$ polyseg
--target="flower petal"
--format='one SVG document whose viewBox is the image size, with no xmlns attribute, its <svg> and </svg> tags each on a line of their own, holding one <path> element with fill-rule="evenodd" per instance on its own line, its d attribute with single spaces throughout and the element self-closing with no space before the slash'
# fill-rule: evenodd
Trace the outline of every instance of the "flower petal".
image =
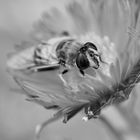
<svg viewBox="0 0 140 140">
<path fill-rule="evenodd" d="M 112 75 L 114 73 L 114 76 L 113 77 L 115 78 L 116 84 L 119 84 L 121 80 L 121 72 L 119 59 L 116 59 L 115 63 L 113 65 L 112 69 L 113 73 L 111 71 Z"/>
<path fill-rule="evenodd" d="M 98 25 L 96 21 L 96 17 L 94 17 L 94 13 L 93 13 L 91 5 L 91 1 L 83 1 L 83 3 L 75 1 L 74 2 L 69 4 L 66 9 L 69 15 L 70 15 L 73 22 L 74 26 L 73 30 L 76 31 L 73 33 L 80 35 L 80 34 L 84 34 L 88 32 L 93 32 L 99 34 Z"/>
<path fill-rule="evenodd" d="M 47 40 L 53 37 L 63 36 L 63 33 L 67 33 L 68 35 L 73 33 L 72 26 L 72 22 L 70 18 L 69 19 L 69 15 L 67 15 L 64 11 L 57 8 L 53 8 L 49 11 L 51 12 L 44 12 L 40 20 L 35 22 L 33 26 L 33 30 L 34 29 L 31 33 L 31 35 L 34 39 L 40 41 L 40 40 L 44 40 L 48 39 Z M 58 18 L 59 16 L 59 20 Z"/>
</svg>

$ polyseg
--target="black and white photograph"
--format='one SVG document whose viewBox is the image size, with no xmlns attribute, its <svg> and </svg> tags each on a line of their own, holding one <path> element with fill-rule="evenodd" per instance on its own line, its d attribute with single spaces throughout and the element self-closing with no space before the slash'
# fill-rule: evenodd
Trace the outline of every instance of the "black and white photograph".
<svg viewBox="0 0 140 140">
<path fill-rule="evenodd" d="M 0 93 L 0 140 L 140 140 L 140 0 L 0 0 Z"/>
</svg>

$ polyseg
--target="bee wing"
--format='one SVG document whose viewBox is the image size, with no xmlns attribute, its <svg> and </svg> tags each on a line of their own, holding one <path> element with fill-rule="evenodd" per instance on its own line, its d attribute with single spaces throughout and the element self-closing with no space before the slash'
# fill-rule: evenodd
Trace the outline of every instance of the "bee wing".
<svg viewBox="0 0 140 140">
<path fill-rule="evenodd" d="M 20 70 L 27 69 L 27 68 L 32 66 L 34 65 L 33 60 L 33 58 L 35 47 L 30 47 L 32 48 L 29 48 L 19 52 L 18 50 L 18 52 L 10 53 L 9 56 L 7 63 L 8 68 L 11 69 L 16 70 Z"/>
<path fill-rule="evenodd" d="M 37 66 L 39 65 L 36 66 L 36 65 L 29 68 L 30 71 L 37 72 L 41 72 L 45 71 L 43 72 L 47 71 L 59 69 L 60 66 L 57 62 L 56 64 L 42 65 Z"/>
<path fill-rule="evenodd" d="M 20 52 L 14 53 L 9 54 L 9 57 L 7 63 L 8 69 L 12 70 L 27 71 L 39 71 L 52 70 L 58 68 L 59 68 L 59 66 L 58 61 L 56 57 L 52 56 L 46 52 L 46 60 L 45 62 L 40 64 L 36 64 L 34 60 L 34 52 L 36 48 L 36 47 L 33 46 L 33 47 L 28 48 Z M 54 46 L 47 45 L 44 47 L 52 47 Z M 48 53 L 50 53 L 49 51 Z"/>
</svg>

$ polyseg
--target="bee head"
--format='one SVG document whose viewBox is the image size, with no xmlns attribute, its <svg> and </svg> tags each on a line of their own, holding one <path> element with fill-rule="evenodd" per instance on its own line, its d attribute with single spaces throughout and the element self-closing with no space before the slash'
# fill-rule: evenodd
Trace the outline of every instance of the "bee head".
<svg viewBox="0 0 140 140">
<path fill-rule="evenodd" d="M 81 47 L 78 54 L 76 59 L 76 63 L 77 67 L 81 70 L 87 69 L 88 67 L 92 67 L 96 69 L 98 69 L 99 65 L 99 56 L 97 48 L 93 43 L 89 42 L 86 43 L 82 46 L 84 47 Z"/>
<path fill-rule="evenodd" d="M 87 49 L 86 54 L 88 59 L 90 63 L 90 66 L 96 69 L 98 69 L 101 56 L 100 58 L 100 56 L 97 48 L 93 43 L 89 42 L 85 43 L 84 46 L 86 46 Z"/>
</svg>

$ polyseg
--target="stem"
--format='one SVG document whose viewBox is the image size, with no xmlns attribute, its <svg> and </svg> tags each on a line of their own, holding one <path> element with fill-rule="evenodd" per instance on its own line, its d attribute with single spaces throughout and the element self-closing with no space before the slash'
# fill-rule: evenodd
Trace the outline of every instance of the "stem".
<svg viewBox="0 0 140 140">
<path fill-rule="evenodd" d="M 122 136 L 121 136 L 120 132 L 116 131 L 116 130 L 112 125 L 106 118 L 107 117 L 102 116 L 101 115 L 99 119 L 103 122 L 103 123 L 109 130 L 111 133 L 111 135 L 115 136 L 113 138 L 115 137 L 116 140 L 123 140 Z"/>
<path fill-rule="evenodd" d="M 132 112 L 133 113 L 128 112 L 127 108 L 123 108 L 119 106 L 115 106 L 117 110 L 113 111 L 113 115 L 110 117 L 108 112 L 103 112 L 106 113 L 101 116 L 100 115 L 100 119 L 103 123 L 108 129 L 114 137 L 117 140 L 139 140 L 140 136 L 140 122 L 138 118 L 137 120 L 138 116 Z M 116 114 L 119 114 L 120 117 L 116 117 L 119 116 Z M 114 107 L 113 109 L 115 109 Z M 115 121 L 116 119 L 116 123 Z"/>
</svg>

